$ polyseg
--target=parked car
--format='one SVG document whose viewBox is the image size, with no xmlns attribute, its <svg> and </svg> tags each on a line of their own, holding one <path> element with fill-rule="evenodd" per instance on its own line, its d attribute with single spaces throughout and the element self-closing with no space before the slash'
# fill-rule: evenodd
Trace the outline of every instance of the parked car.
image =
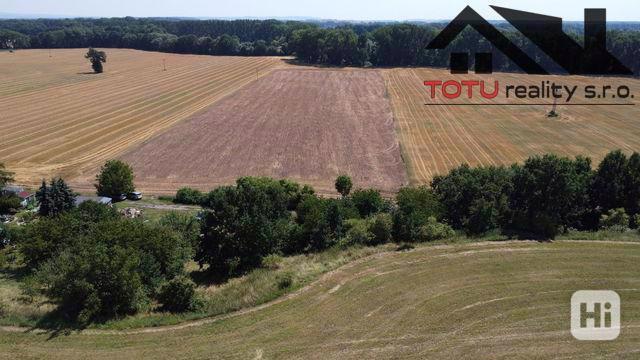
<svg viewBox="0 0 640 360">
<path fill-rule="evenodd" d="M 124 201 L 127 200 L 127 195 L 123 193 L 123 194 L 118 195 L 114 196 L 113 200 L 116 202 Z"/>
<path fill-rule="evenodd" d="M 128 199 L 133 200 L 141 200 L 142 198 L 142 193 L 140 192 L 132 192 L 128 195 Z"/>
</svg>

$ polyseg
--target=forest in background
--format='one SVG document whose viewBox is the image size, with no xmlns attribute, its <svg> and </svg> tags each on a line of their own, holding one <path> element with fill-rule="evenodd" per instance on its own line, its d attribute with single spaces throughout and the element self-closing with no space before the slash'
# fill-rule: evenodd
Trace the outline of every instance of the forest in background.
<svg viewBox="0 0 640 360">
<path fill-rule="evenodd" d="M 492 47 L 476 30 L 468 28 L 445 50 L 427 50 L 426 46 L 446 24 L 417 22 L 411 23 L 354 23 L 335 21 L 314 21 L 310 22 L 267 20 L 201 20 L 129 18 L 75 19 L 0 20 L 0 48 L 26 49 L 31 48 L 77 48 L 84 47 L 125 48 L 176 53 L 214 55 L 264 56 L 296 56 L 301 62 L 339 66 L 425 66 L 448 67 L 450 53 L 475 49 L 479 51 L 490 51 Z M 608 23 L 607 49 L 636 73 L 640 73 L 640 25 L 636 23 Z M 505 22 L 494 22 L 495 26 L 503 32 L 509 39 L 550 72 L 561 73 L 561 69 L 531 42 Z M 502 54 L 497 51 L 494 57 L 494 69 L 498 71 L 519 72 L 519 68 Z M 565 30 L 580 43 L 582 36 L 582 23 L 570 22 L 565 25 Z"/>
</svg>

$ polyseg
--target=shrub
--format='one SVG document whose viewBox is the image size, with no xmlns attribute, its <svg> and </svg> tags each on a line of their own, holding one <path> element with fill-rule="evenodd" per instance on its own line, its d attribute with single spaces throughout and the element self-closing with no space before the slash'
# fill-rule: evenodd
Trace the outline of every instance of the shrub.
<svg viewBox="0 0 640 360">
<path fill-rule="evenodd" d="M 112 247 L 105 244 L 79 241 L 72 250 L 67 249 L 43 266 L 38 272 L 39 282 L 45 285 L 45 294 L 58 305 L 61 312 L 66 318 L 84 325 L 94 320 L 132 314 L 144 307 L 148 300 L 145 294 L 141 277 L 138 268 L 140 264 L 140 258 L 137 253 L 118 246 Z"/>
<path fill-rule="evenodd" d="M 197 218 L 191 214 L 176 211 L 172 211 L 160 218 L 158 224 L 170 229 L 181 236 L 183 240 L 182 244 L 188 247 L 187 251 L 192 255 L 194 254 L 200 240 L 201 224 Z"/>
<path fill-rule="evenodd" d="M 392 230 L 393 224 L 392 217 L 388 214 L 378 214 L 369 220 L 369 231 L 372 236 L 372 240 L 371 245 L 375 245 L 387 243 L 392 240 Z"/>
<path fill-rule="evenodd" d="M 289 288 L 293 285 L 294 279 L 293 281 L 293 276 L 290 272 L 286 272 L 284 273 L 278 274 L 276 278 L 277 280 L 278 289 L 280 290 L 284 290 Z"/>
<path fill-rule="evenodd" d="M 628 230 L 630 223 L 630 219 L 623 208 L 609 210 L 607 213 L 602 215 L 600 219 L 600 228 L 603 229 L 619 231 L 624 231 Z"/>
<path fill-rule="evenodd" d="M 455 235 L 455 232 L 449 225 L 438 222 L 435 217 L 429 217 L 424 225 L 420 227 L 416 237 L 419 242 L 426 242 L 444 239 L 452 237 Z"/>
<path fill-rule="evenodd" d="M 274 254 L 272 254 L 267 256 L 262 259 L 262 267 L 268 269 L 273 270 L 277 270 L 280 266 L 280 265 L 283 260 L 282 256 Z"/>
<path fill-rule="evenodd" d="M 187 188 L 180 188 L 177 192 L 173 202 L 178 204 L 193 205 L 200 205 L 205 198 L 204 194 L 200 191 L 195 189 Z"/>
<path fill-rule="evenodd" d="M 175 313 L 190 311 L 196 310 L 199 306 L 199 302 L 196 293 L 196 286 L 194 282 L 184 276 L 180 276 L 172 279 L 161 288 L 158 295 L 158 300 L 162 305 L 163 310 Z"/>
<path fill-rule="evenodd" d="M 20 209 L 22 200 L 18 196 L 14 195 L 8 196 L 0 196 L 0 215 L 2 215 L 14 213 Z"/>
<path fill-rule="evenodd" d="M 341 241 L 343 246 L 360 245 L 371 245 L 374 241 L 374 235 L 370 232 L 369 227 L 369 221 L 362 219 L 351 219 L 346 222 L 346 227 L 347 229 L 345 238 Z"/>
</svg>

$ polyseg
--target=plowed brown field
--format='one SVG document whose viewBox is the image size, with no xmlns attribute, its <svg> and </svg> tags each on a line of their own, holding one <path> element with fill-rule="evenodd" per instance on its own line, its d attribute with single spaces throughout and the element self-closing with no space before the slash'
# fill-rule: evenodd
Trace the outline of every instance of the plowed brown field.
<svg viewBox="0 0 640 360">
<path fill-rule="evenodd" d="M 399 139 L 407 165 L 411 183 L 428 183 L 434 175 L 446 173 L 450 169 L 464 163 L 475 165 L 487 165 L 508 164 L 522 160 L 531 155 L 551 152 L 566 156 L 585 155 L 591 156 L 596 164 L 608 152 L 614 149 L 621 149 L 628 152 L 640 150 L 640 108 L 638 101 L 640 94 L 640 81 L 629 79 L 600 78 L 569 76 L 536 76 L 517 74 L 496 74 L 479 77 L 472 75 L 451 75 L 447 70 L 433 69 L 392 69 L 383 71 L 393 107 Z M 580 89 L 587 85 L 627 85 L 636 96 L 633 100 L 611 100 L 606 102 L 634 102 L 636 106 L 563 106 L 561 101 L 558 107 L 560 118 L 547 118 L 546 113 L 552 109 L 551 101 L 548 106 L 425 106 L 426 103 L 451 101 L 440 96 L 432 101 L 427 87 L 423 85 L 425 80 L 445 80 L 481 79 L 492 84 L 495 78 L 502 84 L 525 85 L 540 85 L 541 81 L 548 80 L 569 85 L 580 85 Z M 506 99 L 503 91 L 495 100 L 483 100 L 476 96 L 472 102 L 520 102 L 537 103 L 545 100 L 532 100 Z M 454 102 L 471 102 L 462 98 Z M 605 100 L 590 100 L 595 103 Z"/>
<path fill-rule="evenodd" d="M 116 157 L 128 148 L 187 118 L 282 64 L 281 59 L 266 57 L 254 58 L 181 55 L 114 49 L 106 50 L 108 58 L 104 73 L 99 75 L 88 73 L 90 66 L 83 56 L 87 49 L 66 49 L 62 50 L 50 50 L 35 50 L 0 53 L 0 162 L 5 162 L 8 168 L 16 173 L 18 182 L 26 184 L 37 183 L 42 177 L 61 175 L 69 178 L 84 175 L 91 177 L 97 166 L 107 159 Z M 163 71 L 163 59 L 167 60 L 167 71 Z"/>
<path fill-rule="evenodd" d="M 239 176 L 256 175 L 294 179 L 314 186 L 322 192 L 335 192 L 333 182 L 337 174 L 346 173 L 352 176 L 357 187 L 369 186 L 388 191 L 395 190 L 406 182 L 405 171 L 394 132 L 393 117 L 385 91 L 384 80 L 380 72 L 364 70 L 334 70 L 301 68 L 277 70 L 210 107 L 207 111 L 181 123 L 123 156 L 135 168 L 137 185 L 146 191 L 158 193 L 174 191 L 181 186 L 209 189 L 215 185 L 232 182 Z"/>
</svg>

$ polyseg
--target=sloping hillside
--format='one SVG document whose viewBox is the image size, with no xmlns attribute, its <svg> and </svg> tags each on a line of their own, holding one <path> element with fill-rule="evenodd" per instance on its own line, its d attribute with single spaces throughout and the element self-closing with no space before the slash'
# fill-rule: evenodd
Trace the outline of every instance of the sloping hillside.
<svg viewBox="0 0 640 360">
<path fill-rule="evenodd" d="M 597 357 L 634 358 L 640 350 L 640 269 L 637 265 L 640 254 L 640 245 L 633 243 L 577 242 L 538 243 L 529 242 L 507 242 L 427 247 L 408 252 L 385 253 L 354 263 L 328 275 L 292 297 L 260 309 L 214 321 L 199 322 L 187 327 L 137 330 L 127 333 L 107 333 L 91 332 L 53 337 L 49 334 L 2 332 L 0 339 L 0 354 L 8 357 L 89 358 L 303 358 L 307 359 L 348 358 L 512 358 L 524 353 L 539 358 L 575 357 L 580 358 Z M 617 291 L 622 299 L 622 333 L 615 342 L 583 342 L 573 339 L 570 333 L 570 299 L 573 292 L 582 289 L 608 289 Z"/>
</svg>

